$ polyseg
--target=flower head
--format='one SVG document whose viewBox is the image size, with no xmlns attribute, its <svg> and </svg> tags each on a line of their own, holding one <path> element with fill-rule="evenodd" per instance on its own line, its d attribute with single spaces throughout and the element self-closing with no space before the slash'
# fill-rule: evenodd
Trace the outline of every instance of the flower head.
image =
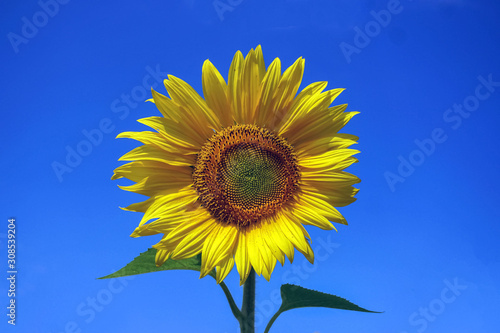
<svg viewBox="0 0 500 333">
<path fill-rule="evenodd" d="M 238 50 L 231 65 L 227 84 L 215 67 L 206 59 L 202 69 L 203 99 L 188 83 L 169 75 L 165 85 L 170 98 L 152 90 L 152 99 L 163 117 L 140 118 L 139 122 L 155 130 L 140 132 L 124 132 L 117 136 L 139 140 L 142 144 L 119 159 L 131 162 L 115 169 L 112 179 L 127 178 L 136 183 L 122 189 L 150 196 L 148 200 L 128 206 L 126 210 L 144 213 L 140 224 L 133 233 L 133 237 L 163 234 L 161 241 L 152 247 L 157 248 L 156 265 L 161 265 L 169 258 L 182 259 L 202 254 L 202 278 L 216 267 L 218 282 L 222 281 L 236 264 L 242 284 L 252 269 L 269 280 L 277 261 L 284 265 L 285 257 L 293 261 L 295 248 L 312 263 L 314 258 L 309 235 L 303 225 L 313 225 L 325 230 L 334 229 L 332 222 L 348 224 L 336 208 L 352 203 L 358 190 L 351 185 L 360 182 L 357 177 L 342 170 L 357 161 L 352 155 L 359 151 L 347 148 L 358 141 L 356 136 L 337 132 L 358 112 L 345 112 L 347 105 L 330 106 L 343 89 L 325 90 L 327 82 L 312 83 L 297 94 L 303 76 L 304 60 L 300 58 L 282 74 L 280 61 L 277 57 L 266 70 L 260 45 L 245 57 Z"/>
</svg>

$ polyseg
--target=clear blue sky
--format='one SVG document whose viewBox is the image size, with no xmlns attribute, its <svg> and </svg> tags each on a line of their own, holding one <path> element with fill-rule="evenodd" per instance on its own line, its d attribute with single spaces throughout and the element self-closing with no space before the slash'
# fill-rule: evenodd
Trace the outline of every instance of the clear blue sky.
<svg viewBox="0 0 500 333">
<path fill-rule="evenodd" d="M 299 254 L 293 265 L 277 266 L 270 283 L 261 278 L 257 282 L 257 321 L 259 333 L 276 308 L 274 292 L 285 281 L 343 296 L 364 307 L 385 313 L 371 314 L 325 309 L 301 309 L 281 315 L 271 332 L 411 333 L 416 332 L 499 332 L 498 302 L 500 298 L 499 203 L 500 42 L 499 3 L 493 0 L 347 1 L 258 0 L 109 1 L 30 0 L 19 2 L 3 2 L 0 6 L 2 132 L 0 252 L 0 331 L 33 333 L 92 332 L 180 332 L 237 333 L 238 329 L 221 290 L 210 277 L 200 280 L 196 272 L 161 272 L 118 281 L 94 279 L 120 268 L 157 241 L 159 237 L 129 238 L 141 216 L 117 208 L 141 200 L 140 196 L 117 189 L 121 181 L 111 181 L 112 170 L 121 164 L 117 159 L 137 144 L 131 140 L 113 138 L 120 132 L 143 128 L 134 120 L 159 114 L 152 104 L 144 103 L 151 85 L 164 92 L 160 81 L 170 73 L 185 80 L 201 93 L 201 66 L 207 57 L 226 75 L 235 50 L 247 51 L 261 43 L 267 64 L 279 56 L 286 67 L 301 55 L 307 60 L 303 85 L 322 80 L 329 81 L 329 88 L 347 88 L 336 101 L 349 104 L 348 110 L 361 112 L 343 131 L 359 135 L 360 162 L 348 169 L 362 179 L 357 203 L 341 209 L 350 226 L 340 226 L 338 233 L 309 228 L 318 257 L 313 267 Z M 17 327 L 7 325 L 7 218 L 17 219 Z M 242 297 L 235 271 L 225 280 L 239 303 Z"/>
</svg>

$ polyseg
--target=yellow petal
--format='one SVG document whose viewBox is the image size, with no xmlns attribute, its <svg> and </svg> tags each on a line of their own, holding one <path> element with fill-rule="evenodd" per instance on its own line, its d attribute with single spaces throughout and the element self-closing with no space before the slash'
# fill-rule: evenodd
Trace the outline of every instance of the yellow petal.
<svg viewBox="0 0 500 333">
<path fill-rule="evenodd" d="M 300 253 L 304 255 L 308 261 L 312 264 L 314 264 L 314 253 L 309 243 L 306 242 L 306 245 L 307 251 L 305 251 L 305 252 L 299 249 L 297 249 Z"/>
<path fill-rule="evenodd" d="M 155 257 L 155 263 L 157 267 L 159 267 L 169 258 L 170 254 L 170 252 L 165 250 L 157 250 Z"/>
<path fill-rule="evenodd" d="M 155 161 L 164 163 L 175 166 L 190 166 L 194 164 L 194 158 L 190 155 L 184 155 L 172 153 L 166 151 L 155 146 L 148 145 L 144 145 L 136 148 L 127 153 L 120 158 L 119 157 L 119 161 Z"/>
<path fill-rule="evenodd" d="M 243 123 L 242 108 L 242 103 L 241 99 L 242 95 L 241 91 L 242 87 L 242 82 L 241 78 L 243 70 L 244 60 L 243 56 L 240 51 L 237 51 L 234 57 L 229 70 L 228 79 L 228 97 L 230 104 L 232 108 L 232 112 L 234 120 L 238 123 Z"/>
<path fill-rule="evenodd" d="M 163 232 L 153 230 L 150 228 L 151 224 L 145 224 L 147 225 L 143 225 L 136 228 L 130 236 L 131 237 L 135 238 L 145 236 L 149 236 L 158 234 Z"/>
<path fill-rule="evenodd" d="M 324 153 L 330 150 L 343 149 L 350 147 L 352 145 L 357 143 L 358 137 L 353 135 L 342 133 L 337 133 L 332 136 L 328 136 L 321 138 L 299 143 L 294 146 L 295 150 L 298 155 L 319 155 Z"/>
<path fill-rule="evenodd" d="M 359 112 L 355 111 L 351 112 L 344 112 L 340 114 L 335 118 L 334 117 L 333 122 L 336 126 L 332 127 L 332 131 L 337 132 L 349 122 L 355 115 L 359 114 Z"/>
<path fill-rule="evenodd" d="M 177 104 L 170 99 L 166 96 L 158 92 L 151 88 L 152 92 L 152 96 L 153 96 L 152 100 L 158 109 L 165 119 L 176 122 L 180 122 L 182 119 L 182 112 Z"/>
<path fill-rule="evenodd" d="M 305 253 L 307 251 L 306 242 L 305 236 L 300 229 L 295 223 L 291 221 L 289 216 L 283 214 L 281 217 L 280 227 L 286 237 L 291 241 L 295 248 L 299 249 Z"/>
<path fill-rule="evenodd" d="M 192 257 L 202 252 L 205 241 L 207 238 L 213 231 L 217 223 L 212 219 L 210 219 L 192 231 L 186 234 L 184 238 L 181 238 L 179 243 L 176 246 L 171 258 L 175 259 L 183 259 Z"/>
<path fill-rule="evenodd" d="M 310 245 L 311 237 L 303 226 L 299 221 L 299 219 L 288 210 L 284 210 L 284 215 L 287 216 L 287 226 L 294 238 L 291 240 L 297 250 L 305 256 L 308 261 L 312 264 L 314 263 L 314 254 Z"/>
<path fill-rule="evenodd" d="M 279 58 L 276 58 L 270 65 L 261 83 L 260 101 L 256 110 L 255 123 L 258 126 L 267 126 L 271 128 L 279 121 L 278 115 L 276 114 L 274 106 L 276 103 L 275 93 L 281 78 L 281 63 Z"/>
<path fill-rule="evenodd" d="M 116 138 L 128 138 L 136 140 L 144 144 L 153 145 L 164 150 L 169 151 L 178 151 L 178 147 L 174 147 L 173 145 L 169 145 L 163 136 L 158 133 L 150 131 L 144 131 L 140 132 L 123 132 L 118 134 Z M 184 153 L 189 153 L 189 150 L 184 150 Z"/>
<path fill-rule="evenodd" d="M 250 263 L 248 254 L 247 237 L 245 231 L 240 231 L 238 235 L 238 240 L 235 253 L 235 260 L 238 271 L 240 275 L 240 285 L 243 285 L 247 278 L 250 272 L 252 267 Z"/>
<path fill-rule="evenodd" d="M 198 211 L 193 212 L 191 216 L 187 216 L 182 223 L 178 224 L 174 230 L 167 235 L 164 240 L 167 243 L 177 244 L 179 243 L 192 232 L 200 232 L 205 229 L 209 229 L 214 226 L 214 221 L 208 213 L 202 208 Z"/>
<path fill-rule="evenodd" d="M 292 264 L 294 257 L 294 248 L 293 244 L 287 236 L 283 230 L 284 226 L 282 226 L 283 221 L 282 221 L 284 217 L 279 214 L 272 217 L 273 221 L 274 219 L 273 228 L 267 229 L 274 234 L 273 238 L 280 249 L 289 259 Z"/>
<path fill-rule="evenodd" d="M 306 142 L 314 138 L 320 138 L 323 136 L 336 134 L 330 128 L 334 120 L 332 120 L 333 116 L 331 112 L 328 108 L 333 101 L 340 93 L 344 89 L 334 89 L 315 95 L 304 103 L 301 108 L 297 113 L 297 115 L 280 130 L 280 135 L 286 136 L 290 143 L 294 145 L 298 145 L 302 142 Z"/>
<path fill-rule="evenodd" d="M 176 212 L 185 209 L 190 205 L 197 201 L 198 197 L 196 191 L 190 187 L 182 189 L 178 192 L 165 195 L 160 195 L 154 198 L 154 200 L 145 213 L 139 225 L 141 225 L 154 218 L 161 218 L 173 212 Z"/>
<path fill-rule="evenodd" d="M 147 118 L 139 119 L 138 122 L 150 127 L 158 131 L 161 135 L 167 139 L 167 143 L 171 143 L 172 145 L 176 145 L 187 148 L 199 149 L 205 142 L 206 138 L 200 135 L 195 135 L 197 136 L 190 135 L 181 129 L 176 122 L 170 121 L 162 117 L 149 117 Z"/>
<path fill-rule="evenodd" d="M 246 236 L 247 246 L 248 258 L 252 266 L 257 274 L 260 275 L 262 274 L 262 270 L 264 265 L 262 257 L 259 250 L 259 242 L 258 244 L 259 239 L 256 235 L 255 228 L 248 228 Z"/>
<path fill-rule="evenodd" d="M 351 186 L 338 186 L 334 183 L 330 182 L 308 182 L 303 184 L 304 185 L 302 190 L 303 192 L 319 198 L 327 202 L 335 207 L 342 207 L 350 204 L 356 201 L 355 194 L 360 190 Z"/>
<path fill-rule="evenodd" d="M 312 182 L 316 181 L 317 182 L 327 182 L 334 183 L 338 186 L 349 186 L 360 182 L 360 179 L 356 176 L 347 172 L 343 171 L 329 171 L 327 172 L 313 172 L 315 173 L 309 172 L 305 173 L 301 176 L 303 181 Z"/>
<path fill-rule="evenodd" d="M 118 185 L 118 187 L 124 190 L 149 196 L 153 196 L 160 193 L 165 194 L 177 192 L 181 189 L 192 184 L 192 180 L 191 177 L 186 177 L 184 178 L 179 175 L 177 178 L 168 178 L 148 177 L 141 180 L 135 184 L 128 186 L 122 186 Z"/>
<path fill-rule="evenodd" d="M 250 238 L 253 242 L 254 246 L 251 248 L 249 248 L 250 260 L 253 266 L 254 262 L 259 266 L 259 270 L 256 269 L 257 274 L 271 273 L 276 263 L 276 259 L 273 255 L 269 247 L 265 241 L 265 235 L 260 225 L 257 225 L 250 228 Z"/>
<path fill-rule="evenodd" d="M 256 63 L 257 63 L 259 71 L 259 81 L 262 81 L 266 73 L 266 71 L 264 59 L 261 45 L 258 45 L 255 50 Z"/>
<path fill-rule="evenodd" d="M 357 113 L 341 112 L 335 107 L 324 109 L 325 105 L 320 105 L 317 109 L 313 109 L 309 112 L 298 118 L 295 123 L 290 126 L 287 130 L 291 133 L 287 136 L 291 143 L 298 147 L 302 145 L 310 142 L 314 143 L 324 138 L 331 138 L 337 135 L 337 132 Z M 344 111 L 347 105 L 341 105 L 341 110 Z M 297 132 L 295 131 L 300 128 L 305 130 Z"/>
<path fill-rule="evenodd" d="M 293 213 L 300 222 L 305 225 L 310 225 L 318 227 L 324 230 L 330 230 L 334 229 L 336 230 L 332 223 L 328 219 L 322 215 L 318 213 L 313 209 L 307 208 L 300 205 L 296 205 L 298 206 L 293 208 Z"/>
<path fill-rule="evenodd" d="M 277 96 L 281 96 L 276 106 L 276 110 L 288 110 L 298 90 L 302 80 L 304 70 L 305 60 L 301 57 L 299 57 L 292 66 L 291 66 L 284 72 L 277 89 Z"/>
<path fill-rule="evenodd" d="M 231 107 L 228 100 L 227 91 L 227 84 L 219 72 L 209 60 L 206 60 L 203 65 L 202 72 L 203 93 L 207 104 L 216 114 L 220 121 L 222 127 L 227 127 L 233 125 L 233 120 L 231 114 Z"/>
<path fill-rule="evenodd" d="M 178 211 L 173 211 L 169 213 L 162 214 L 162 217 L 147 224 L 144 224 L 136 228 L 134 232 L 130 237 L 135 237 L 144 236 L 147 234 L 154 234 L 161 233 L 165 234 L 164 240 L 168 242 L 169 240 L 166 239 L 168 235 L 182 224 L 184 225 L 187 221 L 197 221 L 201 219 L 206 215 L 206 211 L 202 208 L 192 211 L 186 211 L 182 210 Z"/>
<path fill-rule="evenodd" d="M 345 218 L 331 205 L 325 201 L 316 197 L 307 194 L 307 193 L 303 193 L 300 197 L 300 204 L 305 208 L 316 210 L 320 214 L 327 218 L 328 220 L 339 223 L 343 224 L 347 224 Z"/>
<path fill-rule="evenodd" d="M 245 59 L 241 81 L 242 79 L 242 107 L 241 114 L 243 123 L 249 124 L 253 122 L 255 115 L 255 110 L 258 100 L 260 97 L 260 85 L 261 81 L 260 76 L 260 70 L 259 65 L 255 51 L 251 49 Z"/>
<path fill-rule="evenodd" d="M 190 177 L 192 173 L 192 169 L 189 167 L 180 167 L 154 161 L 135 161 L 123 165 L 115 169 L 112 180 L 118 179 L 123 177 L 133 181 L 138 182 L 147 177 L 167 178 L 182 177 L 180 178 Z"/>
<path fill-rule="evenodd" d="M 274 257 L 284 266 L 285 257 L 284 252 L 279 248 L 278 243 L 281 239 L 281 236 L 275 235 L 275 229 L 272 224 L 274 220 L 268 219 L 264 219 L 266 220 L 261 221 L 261 230 L 262 236 L 265 242 L 269 248 Z"/>
<path fill-rule="evenodd" d="M 150 206 L 154 203 L 156 198 L 150 198 L 144 201 L 132 204 L 126 207 L 119 207 L 123 210 L 136 212 L 140 212 L 145 213 Z"/>
<path fill-rule="evenodd" d="M 233 256 L 229 256 L 221 265 L 216 266 L 216 282 L 220 284 L 226 277 L 232 269 L 234 265 L 234 260 Z"/>
<path fill-rule="evenodd" d="M 318 155 L 308 155 L 310 154 L 300 156 L 299 163 L 300 167 L 304 170 L 309 172 L 303 172 L 303 177 L 316 177 L 318 173 L 323 173 L 327 171 L 340 171 L 353 163 L 357 160 L 350 157 L 360 152 L 358 150 L 350 149 L 334 149 Z"/>
<path fill-rule="evenodd" d="M 188 84 L 184 81 L 172 75 L 168 75 L 168 80 L 164 80 L 165 86 L 170 96 L 174 102 L 185 109 L 190 111 L 189 113 L 198 117 L 198 119 L 207 121 L 214 130 L 221 130 L 220 122 L 216 114 L 208 106 L 203 98 Z"/>
<path fill-rule="evenodd" d="M 232 225 L 218 224 L 207 237 L 204 243 L 203 249 L 200 278 L 207 275 L 214 267 L 233 253 L 233 249 L 238 235 L 238 229 Z"/>
<path fill-rule="evenodd" d="M 200 141 L 206 138 L 210 137 L 212 129 L 211 129 L 209 120 L 201 114 L 199 110 L 195 107 L 188 108 L 184 106 L 179 105 L 167 97 L 153 90 L 151 91 L 156 102 L 155 104 L 165 118 L 168 123 L 173 123 L 176 128 L 182 133 L 184 133 Z"/>
<path fill-rule="evenodd" d="M 262 276 L 268 281 L 270 281 L 271 275 L 274 269 L 276 264 L 276 259 L 272 260 L 269 267 L 268 268 L 265 264 L 263 267 Z"/>
<path fill-rule="evenodd" d="M 309 85 L 302 90 L 293 101 L 289 111 L 285 114 L 278 118 L 275 128 L 278 133 L 282 133 L 287 130 L 287 128 L 303 115 L 303 114 L 308 112 L 307 108 L 311 102 L 315 100 L 319 97 L 321 92 L 326 88 L 328 82 L 316 82 Z"/>
</svg>

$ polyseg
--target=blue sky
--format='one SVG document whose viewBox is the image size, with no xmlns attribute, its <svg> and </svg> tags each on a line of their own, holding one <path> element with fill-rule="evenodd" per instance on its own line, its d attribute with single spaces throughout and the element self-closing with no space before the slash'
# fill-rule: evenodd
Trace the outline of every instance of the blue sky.
<svg viewBox="0 0 500 333">
<path fill-rule="evenodd" d="M 0 134 L 2 198 L 0 231 L 1 307 L 1 332 L 57 333 L 66 332 L 239 332 L 222 292 L 211 277 L 199 280 L 196 272 L 163 272 L 114 281 L 94 279 L 120 268 L 157 241 L 158 237 L 129 238 L 141 216 L 117 208 L 141 200 L 140 196 L 116 188 L 120 181 L 111 181 L 112 170 L 121 164 L 117 159 L 137 144 L 130 140 L 114 140 L 118 132 L 143 129 L 136 119 L 159 114 L 153 105 L 143 102 L 151 86 L 165 93 L 161 82 L 169 73 L 183 79 L 201 93 L 201 66 L 208 57 L 226 78 L 233 53 L 262 45 L 266 64 L 279 56 L 286 67 L 301 55 L 307 60 L 303 86 L 316 81 L 329 81 L 329 88 L 347 88 L 335 102 L 349 104 L 348 110 L 361 112 L 343 130 L 359 136 L 360 162 L 348 169 L 362 179 L 357 203 L 341 209 L 350 226 L 340 226 L 337 233 L 309 228 L 317 258 L 313 267 L 302 257 L 275 269 L 270 284 L 260 277 L 257 282 L 257 332 L 261 332 L 278 306 L 275 295 L 281 283 L 289 282 L 342 296 L 364 307 L 385 313 L 371 314 L 325 309 L 301 309 L 281 315 L 270 332 L 409 332 L 492 332 L 500 330 L 497 307 L 500 296 L 500 279 L 498 189 L 500 98 L 500 30 L 498 1 L 436 1 L 365 1 L 239 0 L 162 2 L 30 0 L 0 4 L 2 130 Z M 16 327 L 7 324 L 7 219 L 16 217 L 17 246 Z M 237 273 L 233 271 L 226 280 L 238 303 L 242 300 Z"/>
</svg>

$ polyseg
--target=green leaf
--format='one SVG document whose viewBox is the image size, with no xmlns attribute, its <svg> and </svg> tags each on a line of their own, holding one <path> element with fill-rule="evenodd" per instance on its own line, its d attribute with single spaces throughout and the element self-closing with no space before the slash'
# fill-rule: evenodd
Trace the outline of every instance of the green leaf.
<svg viewBox="0 0 500 333">
<path fill-rule="evenodd" d="M 114 273 L 100 278 L 98 279 L 107 279 L 140 274 L 170 270 L 188 270 L 201 271 L 201 254 L 191 258 L 187 259 L 176 260 L 168 259 L 162 266 L 158 267 L 155 264 L 156 249 L 149 248 L 146 252 L 142 253 L 131 262 L 121 269 Z M 241 316 L 241 314 L 229 290 L 225 284 L 221 281 L 220 285 L 229 303 L 233 315 L 239 320 Z M 216 277 L 216 273 L 214 269 L 208 274 L 215 279 Z"/>
<path fill-rule="evenodd" d="M 309 307 L 322 307 L 347 310 L 374 313 L 381 313 L 379 312 L 371 311 L 360 307 L 343 298 L 336 296 L 290 284 L 281 285 L 281 290 L 282 304 L 276 313 L 269 322 L 266 328 L 265 333 L 269 332 L 269 330 L 274 322 L 280 314 L 286 311 L 298 308 Z"/>
<path fill-rule="evenodd" d="M 188 270 L 201 271 L 201 254 L 188 259 L 176 260 L 168 259 L 162 266 L 158 267 L 155 264 L 156 249 L 149 248 L 146 252 L 142 253 L 131 262 L 121 269 L 109 275 L 98 278 L 103 279 L 114 278 L 133 275 L 155 272 L 170 270 Z M 214 270 L 208 274 L 214 278 L 216 278 L 215 271 Z"/>
</svg>

